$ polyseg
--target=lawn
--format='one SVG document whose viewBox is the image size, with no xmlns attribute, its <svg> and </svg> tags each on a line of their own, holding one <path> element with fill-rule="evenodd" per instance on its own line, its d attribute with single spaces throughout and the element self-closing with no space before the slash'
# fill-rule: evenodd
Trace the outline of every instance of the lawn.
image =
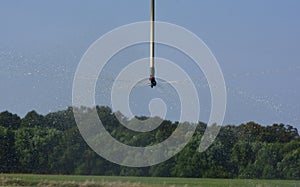
<svg viewBox="0 0 300 187">
<path fill-rule="evenodd" d="M 44 186 L 53 187 L 55 186 L 76 187 L 142 187 L 191 187 L 195 186 L 202 187 L 300 187 L 300 181 L 282 180 L 261 180 L 239 179 L 206 179 L 184 178 L 164 178 L 142 177 L 133 177 L 101 176 L 92 176 L 60 175 L 44 175 L 22 174 L 0 174 L 0 186 Z"/>
</svg>

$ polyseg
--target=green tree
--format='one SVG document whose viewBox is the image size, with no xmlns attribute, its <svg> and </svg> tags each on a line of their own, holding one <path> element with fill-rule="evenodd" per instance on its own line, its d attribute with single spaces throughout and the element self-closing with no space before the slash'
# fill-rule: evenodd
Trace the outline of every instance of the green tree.
<svg viewBox="0 0 300 187">
<path fill-rule="evenodd" d="M 240 141 L 236 143 L 232 149 L 231 157 L 231 161 L 234 168 L 235 172 L 237 176 L 245 176 L 244 172 L 248 165 L 249 165 L 253 164 L 256 158 L 256 154 L 252 148 L 252 144 L 249 142 L 244 141 Z M 250 174 L 245 174 L 247 175 L 249 175 Z"/>
<path fill-rule="evenodd" d="M 14 133 L 11 129 L 0 126 L 0 173 L 13 172 L 18 172 L 18 159 L 16 155 L 14 144 L 15 140 Z"/>
<path fill-rule="evenodd" d="M 264 127 L 254 122 L 247 122 L 249 123 L 239 125 L 237 128 L 238 140 L 246 141 L 251 142 L 253 142 L 259 140 L 262 132 L 263 132 Z"/>
<path fill-rule="evenodd" d="M 53 150 L 49 157 L 50 169 L 53 173 L 64 174 L 74 174 L 76 170 L 76 169 L 80 164 L 80 162 L 84 156 L 84 154 L 88 147 L 87 145 L 81 136 L 78 129 L 74 126 L 73 128 L 63 131 L 55 146 L 54 145 Z M 80 170 L 76 172 L 80 173 Z"/>
<path fill-rule="evenodd" d="M 282 149 L 282 144 L 277 143 L 273 143 L 271 144 L 264 144 L 264 145 L 258 152 L 257 160 L 255 161 L 254 165 L 257 171 L 258 175 L 261 178 L 272 179 L 281 177 L 280 176 L 280 172 L 278 172 L 277 168 L 277 164 L 281 161 L 283 157 L 281 147 Z"/>
<path fill-rule="evenodd" d="M 269 143 L 278 142 L 285 143 L 291 141 L 291 140 L 296 138 L 300 136 L 299 135 L 297 129 L 292 127 L 293 126 L 286 126 L 283 124 L 272 124 L 274 125 L 265 127 L 264 131 L 265 132 L 261 133 L 262 140 L 267 142 Z"/>
<path fill-rule="evenodd" d="M 170 177 L 174 176 L 172 174 L 172 170 L 175 165 L 175 161 L 174 157 L 164 162 L 157 165 L 151 166 L 149 172 L 150 176 L 155 177 Z"/>
<path fill-rule="evenodd" d="M 68 107 L 68 109 L 66 110 L 56 112 L 47 114 L 45 117 L 45 121 L 47 126 L 62 131 L 67 130 L 71 128 L 76 126 L 76 124 L 73 113 L 73 109 L 72 107 Z"/>
<path fill-rule="evenodd" d="M 44 116 L 39 114 L 35 111 L 30 111 L 32 112 L 27 113 L 23 119 L 21 121 L 21 127 L 33 127 L 37 126 L 41 127 L 45 127 L 46 125 Z"/>
<path fill-rule="evenodd" d="M 15 146 L 17 154 L 19 158 L 20 163 L 23 169 L 22 172 L 39 173 L 50 173 L 49 164 L 48 160 L 50 154 L 51 155 L 54 147 L 57 143 L 58 138 L 61 133 L 55 129 L 36 127 L 31 128 L 27 128 L 23 127 L 16 131 L 16 137 Z"/>
<path fill-rule="evenodd" d="M 13 114 L 7 111 L 3 111 L 5 112 L 0 113 L 0 126 L 9 128 L 14 129 L 16 129 L 20 127 L 21 122 L 21 118 L 15 114 Z"/>
<path fill-rule="evenodd" d="M 90 149 L 86 149 L 84 152 L 82 157 L 78 165 L 75 170 L 75 174 L 86 175 L 119 175 L 120 171 L 120 166 L 109 162 Z"/>
<path fill-rule="evenodd" d="M 281 174 L 284 179 L 290 179 L 299 180 L 300 178 L 300 139 L 296 139 L 288 143 L 283 147 L 284 155 L 282 161 L 279 163 L 278 163 L 277 167 Z"/>
</svg>

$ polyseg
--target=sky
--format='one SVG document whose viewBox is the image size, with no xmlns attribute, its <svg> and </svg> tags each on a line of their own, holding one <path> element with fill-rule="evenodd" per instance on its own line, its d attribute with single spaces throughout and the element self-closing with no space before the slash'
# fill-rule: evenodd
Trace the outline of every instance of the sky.
<svg viewBox="0 0 300 187">
<path fill-rule="evenodd" d="M 270 125 L 274 123 L 284 123 L 300 128 L 300 31 L 300 0 L 253 0 L 249 1 L 231 0 L 224 1 L 216 0 L 156 0 L 156 20 L 176 24 L 185 28 L 194 33 L 205 42 L 217 59 L 223 73 L 227 90 L 227 109 L 224 124 L 239 124 L 253 121 L 265 125 Z M 75 72 L 81 58 L 90 45 L 101 36 L 115 28 L 131 23 L 149 20 L 150 0 L 93 0 L 89 1 L 69 0 L 53 0 L 49 1 L 31 0 L 24 1 L 10 0 L 1 0 L 0 5 L 0 111 L 7 110 L 23 117 L 27 112 L 34 110 L 42 114 L 65 109 L 72 104 L 72 85 Z M 132 111 L 139 115 L 148 114 L 148 102 L 151 97 L 160 97 L 165 100 L 169 110 L 167 117 L 174 121 L 179 114 L 177 96 L 172 88 L 163 85 L 154 91 L 147 87 L 138 87 L 132 91 L 131 98 Z M 102 75 L 103 80 L 113 79 L 112 75 L 116 75 L 123 65 L 133 59 L 148 57 L 148 46 L 141 44 L 128 49 L 121 54 L 116 55 L 106 68 L 107 73 Z M 185 66 L 189 75 L 193 77 L 202 103 L 200 120 L 206 122 L 210 111 L 209 91 L 205 85 L 205 81 L 199 80 L 199 72 L 194 72 L 193 61 L 190 65 Z M 170 48 L 163 46 L 157 46 L 157 55 L 170 59 L 175 62 L 187 58 Z M 96 100 L 101 105 L 110 105 L 107 91 L 100 82 L 97 86 Z"/>
</svg>

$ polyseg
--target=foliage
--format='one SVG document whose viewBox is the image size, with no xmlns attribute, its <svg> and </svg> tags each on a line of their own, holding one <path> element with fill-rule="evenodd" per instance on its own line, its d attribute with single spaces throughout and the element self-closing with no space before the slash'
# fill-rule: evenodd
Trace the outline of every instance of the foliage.
<svg viewBox="0 0 300 187">
<path fill-rule="evenodd" d="M 196 131 L 187 146 L 179 153 L 164 163 L 144 168 L 132 168 L 120 166 L 109 162 L 96 154 L 86 143 L 81 136 L 74 119 L 72 107 L 65 110 L 51 113 L 44 116 L 34 111 L 30 112 L 22 119 L 18 116 L 7 111 L 0 113 L 0 173 L 26 173 L 104 175 L 127 176 L 150 176 L 169 177 L 244 178 L 279 179 L 300 179 L 300 139 L 297 129 L 289 125 L 279 124 L 264 126 L 251 122 L 237 126 L 224 126 L 212 146 L 204 152 L 198 152 L 198 147 L 207 124 L 198 123 Z M 136 146 L 142 146 L 153 145 L 163 141 L 170 136 L 180 123 L 164 120 L 159 127 L 149 132 L 143 133 L 130 131 L 117 120 L 121 118 L 123 123 L 138 125 L 136 120 L 128 119 L 119 112 L 114 113 L 109 107 L 97 107 L 96 110 L 104 126 L 115 139 L 129 145 Z M 83 115 L 89 115 L 91 108 L 75 108 Z M 151 120 L 157 120 L 143 116 L 138 118 L 146 121 L 140 125 L 151 125 Z M 92 123 L 90 120 L 84 123 Z"/>
</svg>

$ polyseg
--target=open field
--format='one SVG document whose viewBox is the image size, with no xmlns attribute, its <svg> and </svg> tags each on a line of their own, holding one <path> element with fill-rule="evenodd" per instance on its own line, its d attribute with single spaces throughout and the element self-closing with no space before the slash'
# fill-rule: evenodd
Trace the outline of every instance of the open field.
<svg viewBox="0 0 300 187">
<path fill-rule="evenodd" d="M 0 174 L 0 186 L 46 186 L 50 187 L 55 186 L 78 187 L 145 187 L 191 187 L 195 186 L 202 187 L 300 187 L 300 181 L 282 180 L 260 180 L 238 179 L 206 179 L 184 178 L 162 178 L 142 177 L 138 177 L 96 176 L 86 176 L 64 175 L 44 175 L 22 174 Z"/>
</svg>

